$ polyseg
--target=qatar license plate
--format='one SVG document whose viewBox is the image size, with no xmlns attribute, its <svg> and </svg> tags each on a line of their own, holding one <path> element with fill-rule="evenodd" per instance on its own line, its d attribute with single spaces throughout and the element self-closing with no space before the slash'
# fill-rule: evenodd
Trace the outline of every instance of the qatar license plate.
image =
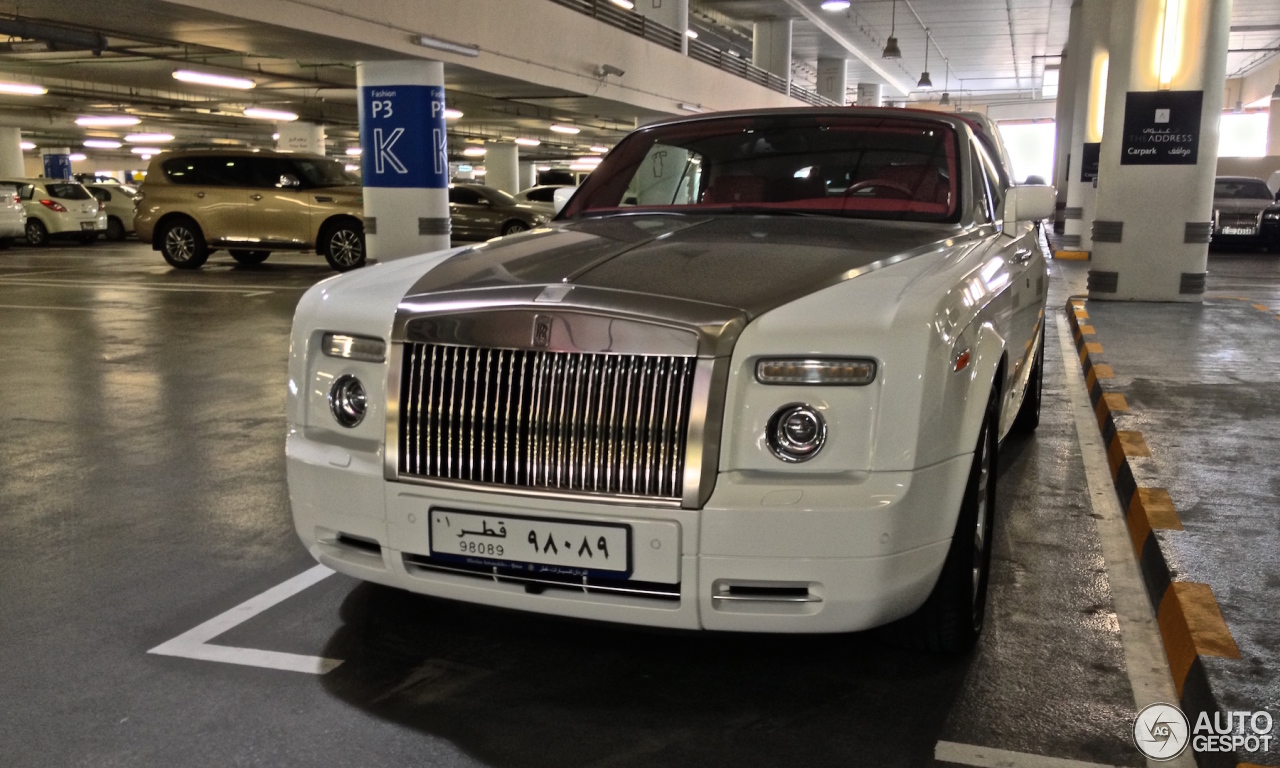
<svg viewBox="0 0 1280 768">
<path fill-rule="evenodd" d="M 96 222 L 80 222 L 81 229 L 87 231 L 91 231 L 95 229 Z"/>
<path fill-rule="evenodd" d="M 1256 228 L 1252 227 L 1243 227 L 1238 226 L 1234 227 L 1223 227 L 1220 234 L 1227 235 L 1248 236 L 1252 236 L 1256 234 Z"/>
<path fill-rule="evenodd" d="M 630 526 L 599 524 L 517 516 L 489 515 L 436 508 L 430 512 L 430 550 L 433 558 L 463 562 L 472 565 L 504 567 L 529 575 L 548 574 L 552 575 L 625 577 L 630 571 Z"/>
</svg>

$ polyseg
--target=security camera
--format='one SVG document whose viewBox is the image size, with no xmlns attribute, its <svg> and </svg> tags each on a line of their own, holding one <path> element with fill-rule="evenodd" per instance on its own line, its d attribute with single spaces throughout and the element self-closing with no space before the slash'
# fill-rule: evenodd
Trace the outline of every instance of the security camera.
<svg viewBox="0 0 1280 768">
<path fill-rule="evenodd" d="M 597 76 L 603 78 L 610 75 L 620 77 L 624 75 L 625 71 L 612 65 L 606 64 L 601 64 L 597 66 L 596 71 Z"/>
</svg>

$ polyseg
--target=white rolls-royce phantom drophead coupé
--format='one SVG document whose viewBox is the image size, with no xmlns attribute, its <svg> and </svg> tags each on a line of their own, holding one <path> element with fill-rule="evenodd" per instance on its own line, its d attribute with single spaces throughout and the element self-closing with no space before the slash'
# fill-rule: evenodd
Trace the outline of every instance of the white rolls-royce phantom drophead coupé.
<svg viewBox="0 0 1280 768">
<path fill-rule="evenodd" d="M 1011 184 L 1002 145 L 990 124 L 973 117 L 895 109 L 806 108 L 698 115 L 646 126 L 619 142 L 549 225 L 476 245 L 399 260 L 320 282 L 297 307 L 290 350 L 287 451 L 290 494 L 298 534 L 316 560 L 347 575 L 428 595 L 550 614 L 676 628 L 780 632 L 842 632 L 892 624 L 895 636 L 940 652 L 969 648 L 982 628 L 992 542 L 998 444 L 1011 430 L 1033 430 L 1039 419 L 1047 274 L 1036 223 L 1052 213 L 1052 188 Z"/>
</svg>

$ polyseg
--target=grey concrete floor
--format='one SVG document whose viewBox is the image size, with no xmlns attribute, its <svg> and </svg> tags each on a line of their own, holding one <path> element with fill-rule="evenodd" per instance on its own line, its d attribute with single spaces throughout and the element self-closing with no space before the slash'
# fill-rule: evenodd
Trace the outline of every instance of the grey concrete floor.
<svg viewBox="0 0 1280 768">
<path fill-rule="evenodd" d="M 1242 660 L 1205 659 L 1206 669 L 1222 704 L 1229 710 L 1280 712 L 1280 255 L 1218 250 L 1211 252 L 1204 304 L 1142 304 L 1090 301 L 1087 310 L 1115 374 L 1114 389 L 1124 393 L 1130 406 L 1133 426 L 1141 431 L 1188 535 L 1177 538 L 1176 557 L 1186 579 L 1210 584 L 1241 652 Z M 1077 281 L 1085 267 L 1077 264 L 1065 269 Z M 1269 762 L 1280 765 L 1280 748 L 1273 748 Z"/>
<path fill-rule="evenodd" d="M 291 311 L 304 288 L 331 274 L 318 257 L 276 256 L 259 268 L 240 268 L 220 253 L 200 273 L 171 272 L 155 253 L 137 243 L 0 252 L 0 615 L 0 766 L 500 766 L 805 765 L 928 766 L 939 740 L 1110 765 L 1141 765 L 1129 735 L 1135 708 L 1068 400 L 1059 347 L 1048 334 L 1043 421 L 1035 437 L 1007 441 L 1002 452 L 989 629 L 974 654 L 953 660 L 888 648 L 872 634 L 812 637 L 670 633 L 570 621 L 446 602 L 332 576 L 217 638 L 216 643 L 343 659 L 343 665 L 323 676 L 150 655 L 145 651 L 312 567 L 290 521 L 283 466 L 285 366 Z M 1051 308 L 1066 300 L 1057 280 Z"/>
</svg>

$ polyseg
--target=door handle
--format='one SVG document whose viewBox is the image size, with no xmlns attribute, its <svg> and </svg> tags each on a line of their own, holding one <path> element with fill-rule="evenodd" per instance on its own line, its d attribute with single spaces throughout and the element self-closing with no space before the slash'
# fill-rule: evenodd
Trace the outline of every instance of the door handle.
<svg viewBox="0 0 1280 768">
<path fill-rule="evenodd" d="M 262 195 L 256 193 L 251 195 L 251 199 L 255 201 L 261 200 L 262 199 Z"/>
<path fill-rule="evenodd" d="M 1013 262 L 1020 265 L 1025 265 L 1031 260 L 1033 253 L 1030 249 L 1020 248 L 1014 252 L 1012 259 Z"/>
<path fill-rule="evenodd" d="M 206 196 L 206 192 L 200 191 L 195 193 L 195 196 L 200 199 L 202 199 Z"/>
</svg>

